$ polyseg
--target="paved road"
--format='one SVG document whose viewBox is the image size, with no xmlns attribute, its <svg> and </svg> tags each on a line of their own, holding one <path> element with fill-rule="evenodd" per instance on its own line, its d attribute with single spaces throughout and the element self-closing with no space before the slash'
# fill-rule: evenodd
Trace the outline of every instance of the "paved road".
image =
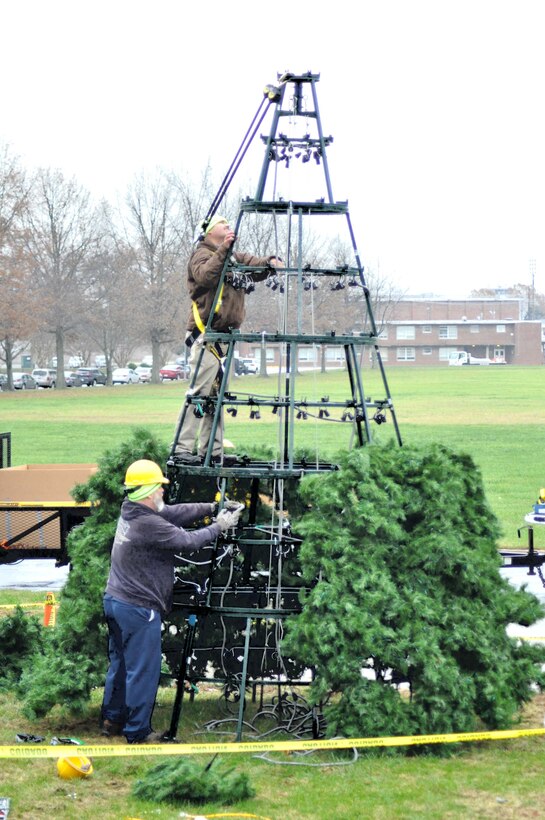
<svg viewBox="0 0 545 820">
<path fill-rule="evenodd" d="M 48 591 L 60 590 L 65 584 L 68 573 L 68 567 L 55 567 L 55 560 L 45 559 L 26 559 L 15 564 L 0 565 L 0 589 L 21 589 L 37 591 L 43 590 Z"/>
</svg>

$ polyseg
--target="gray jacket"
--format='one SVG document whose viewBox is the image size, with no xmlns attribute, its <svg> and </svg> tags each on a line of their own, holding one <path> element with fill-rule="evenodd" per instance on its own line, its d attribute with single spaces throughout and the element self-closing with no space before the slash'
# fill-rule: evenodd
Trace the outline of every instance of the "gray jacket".
<svg viewBox="0 0 545 820">
<path fill-rule="evenodd" d="M 176 554 L 188 554 L 215 540 L 221 531 L 220 525 L 214 524 L 189 532 L 181 528 L 192 524 L 210 512 L 210 504 L 204 503 L 168 505 L 159 513 L 141 504 L 125 500 L 122 505 L 111 555 L 111 568 L 105 592 L 116 599 L 132 605 L 158 610 L 163 615 L 169 612 L 172 605 L 175 559 Z"/>
</svg>

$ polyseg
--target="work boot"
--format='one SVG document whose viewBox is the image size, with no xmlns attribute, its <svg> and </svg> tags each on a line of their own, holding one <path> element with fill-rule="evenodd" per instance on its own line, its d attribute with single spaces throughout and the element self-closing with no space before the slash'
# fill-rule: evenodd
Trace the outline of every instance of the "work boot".
<svg viewBox="0 0 545 820">
<path fill-rule="evenodd" d="M 136 742 L 143 744 L 159 744 L 165 742 L 164 732 L 158 732 L 152 731 L 143 739 Z"/>
<path fill-rule="evenodd" d="M 227 467 L 235 467 L 239 462 L 239 458 L 235 455 L 213 455 L 211 459 L 211 465 L 217 465 Z"/>
<path fill-rule="evenodd" d="M 103 719 L 101 726 L 101 735 L 107 737 L 114 736 L 118 736 L 122 734 L 123 725 L 120 723 L 112 721 L 108 719 Z"/>
<path fill-rule="evenodd" d="M 199 465 L 202 463 L 200 456 L 192 454 L 188 451 L 179 451 L 174 453 L 174 463 L 177 464 Z"/>
</svg>

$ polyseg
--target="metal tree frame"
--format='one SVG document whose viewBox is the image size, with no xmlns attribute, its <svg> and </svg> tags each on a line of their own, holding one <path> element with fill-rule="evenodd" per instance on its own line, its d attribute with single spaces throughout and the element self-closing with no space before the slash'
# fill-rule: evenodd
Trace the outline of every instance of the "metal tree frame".
<svg viewBox="0 0 545 820">
<path fill-rule="evenodd" d="M 176 585 L 173 614 L 165 626 L 163 646 L 171 667 L 176 670 L 177 690 L 169 734 L 175 738 L 185 692 L 196 682 L 209 677 L 211 665 L 214 669 L 213 680 L 223 683 L 225 697 L 238 690 L 236 740 L 242 739 L 244 695 L 248 685 L 300 685 L 304 668 L 281 656 L 283 620 L 300 612 L 301 581 L 298 572 L 298 537 L 291 529 L 290 518 L 297 503 L 297 484 L 304 474 L 337 470 L 337 465 L 322 460 L 319 453 L 312 459 L 296 458 L 294 432 L 300 419 L 340 420 L 351 425 L 353 446 L 360 447 L 373 442 L 372 423 L 382 424 L 390 417 L 399 446 L 402 442 L 378 342 L 378 332 L 347 203 L 334 200 L 326 151 L 334 139 L 323 135 L 316 90 L 319 74 L 280 75 L 277 86 L 267 86 L 259 109 L 207 215 L 206 223 L 214 214 L 271 104 L 274 108 L 269 134 L 262 139 L 266 146 L 255 197 L 241 201 L 234 233 L 238 235 L 244 218 L 251 214 L 286 220 L 287 253 L 280 266 L 268 272 L 285 294 L 285 318 L 275 333 L 213 330 L 213 320 L 225 279 L 244 287 L 253 271 L 228 256 L 219 277 L 215 296 L 204 333 L 204 343 L 219 344 L 224 352 L 224 364 L 216 396 L 193 395 L 204 351 L 198 356 L 174 439 L 175 443 L 188 413 L 208 412 L 214 417 L 204 464 L 197 466 L 176 463 L 174 443 L 167 464 L 170 503 L 207 498 L 219 491 L 220 505 L 225 496 L 245 501 L 246 509 L 238 529 L 218 539 L 201 582 L 180 579 Z M 225 406 L 235 413 L 243 407 L 270 408 L 278 420 L 278 451 L 269 462 L 243 458 L 234 468 L 214 464 L 212 457 L 214 439 Z M 305 294 L 319 280 L 337 291 L 346 279 L 359 290 L 366 321 L 366 332 L 345 334 L 307 332 L 304 326 Z M 300 348 L 333 344 L 343 348 L 348 384 L 346 400 L 331 402 L 328 396 L 311 402 L 297 396 L 297 363 Z M 239 343 L 278 344 L 285 354 L 285 369 L 281 365 L 275 394 L 246 394 L 230 389 L 229 379 Z M 355 264 L 321 268 L 303 263 L 303 226 L 310 217 L 344 216 Z M 313 161 L 323 172 L 324 196 L 314 200 L 285 200 L 270 191 L 270 169 L 289 164 L 294 157 Z M 366 396 L 361 361 L 363 350 L 373 351 L 385 395 L 377 400 Z M 296 130 L 304 120 L 307 130 L 302 134 Z M 343 419 L 329 419 L 331 413 L 341 413 Z M 288 327 L 288 306 L 294 327 Z M 288 302 L 294 292 L 294 303 Z"/>
</svg>

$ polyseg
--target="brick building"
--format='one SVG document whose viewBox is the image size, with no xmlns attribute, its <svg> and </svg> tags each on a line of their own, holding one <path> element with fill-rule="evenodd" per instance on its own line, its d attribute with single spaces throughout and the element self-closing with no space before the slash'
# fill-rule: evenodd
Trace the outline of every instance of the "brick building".
<svg viewBox="0 0 545 820">
<path fill-rule="evenodd" d="M 388 306 L 384 312 L 387 316 L 380 328 L 379 342 L 383 360 L 390 366 L 426 365 L 435 366 L 445 365 L 454 351 L 465 351 L 476 357 L 518 365 L 540 365 L 545 363 L 543 350 L 545 338 L 541 320 L 527 321 L 522 318 L 525 308 L 523 300 L 512 298 L 470 298 L 466 299 L 416 298 L 404 298 Z M 344 366 L 344 348 L 331 344 L 324 351 L 303 346 L 299 350 L 299 367 L 303 369 L 321 366 L 328 369 Z M 277 345 L 266 343 L 267 364 L 274 366 L 279 364 L 279 350 Z M 262 345 L 241 345 L 240 356 L 254 356 L 259 362 Z M 383 312 L 377 309 L 376 315 Z"/>
<path fill-rule="evenodd" d="M 542 340 L 542 324 L 540 320 L 526 321 L 522 319 L 522 300 L 485 298 L 463 299 L 412 299 L 401 300 L 391 307 L 380 335 L 380 346 L 384 360 L 391 365 L 435 365 L 446 364 L 454 351 L 465 351 L 476 357 L 518 365 L 540 365 L 544 363 Z"/>
</svg>

